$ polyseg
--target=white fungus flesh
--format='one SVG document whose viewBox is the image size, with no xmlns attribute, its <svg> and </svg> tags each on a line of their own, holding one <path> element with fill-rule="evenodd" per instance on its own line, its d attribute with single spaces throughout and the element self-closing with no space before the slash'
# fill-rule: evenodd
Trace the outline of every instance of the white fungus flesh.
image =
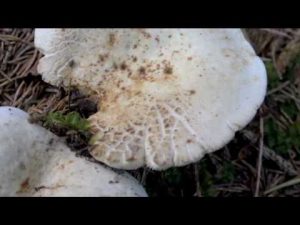
<svg viewBox="0 0 300 225">
<path fill-rule="evenodd" d="M 234 137 L 235 132 L 246 126 L 254 116 L 264 99 L 267 84 L 265 67 L 243 35 L 240 29 L 35 29 L 35 45 L 45 55 L 39 62 L 38 70 L 45 81 L 58 86 L 75 86 L 85 93 L 99 96 L 99 111 L 89 118 L 93 133 L 91 153 L 94 158 L 113 167 L 125 169 L 135 169 L 144 165 L 159 170 L 175 166 L 182 166 L 199 160 L 207 153 L 220 149 Z"/>
<path fill-rule="evenodd" d="M 28 115 L 23 111 L 16 108 L 6 107 L 0 107 L 0 196 L 17 196 L 24 197 L 28 196 L 37 197 L 81 196 L 110 197 L 146 197 L 147 195 L 145 191 L 137 181 L 126 173 L 122 174 L 118 174 L 110 169 L 106 168 L 102 165 L 93 163 L 82 158 L 76 157 L 74 153 L 56 136 L 42 127 L 32 124 L 28 122 Z"/>
</svg>

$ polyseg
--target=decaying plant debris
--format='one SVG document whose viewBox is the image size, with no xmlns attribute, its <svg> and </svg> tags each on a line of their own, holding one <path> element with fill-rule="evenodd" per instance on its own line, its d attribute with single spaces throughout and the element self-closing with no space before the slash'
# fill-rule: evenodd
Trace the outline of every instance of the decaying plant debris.
<svg viewBox="0 0 300 225">
<path fill-rule="evenodd" d="M 300 29 L 247 29 L 246 33 L 257 52 L 265 62 L 268 72 L 269 85 L 267 98 L 253 122 L 242 131 L 237 134 L 236 138 L 221 151 L 208 155 L 199 163 L 180 168 L 173 168 L 163 172 L 157 172 L 146 169 L 141 169 L 131 172 L 146 188 L 150 196 L 290 196 L 300 196 L 300 184 L 299 179 L 293 179 L 299 175 L 300 133 L 300 44 Z M 23 109 L 32 115 L 32 122 L 39 122 L 60 136 L 64 136 L 71 148 L 77 151 L 78 155 L 89 157 L 87 149 L 88 133 L 72 125 L 72 119 L 82 121 L 96 110 L 93 100 L 81 95 L 77 90 L 65 90 L 53 87 L 43 82 L 36 71 L 37 61 L 41 56 L 33 45 L 33 29 L 0 29 L 0 105 L 10 105 Z"/>
</svg>

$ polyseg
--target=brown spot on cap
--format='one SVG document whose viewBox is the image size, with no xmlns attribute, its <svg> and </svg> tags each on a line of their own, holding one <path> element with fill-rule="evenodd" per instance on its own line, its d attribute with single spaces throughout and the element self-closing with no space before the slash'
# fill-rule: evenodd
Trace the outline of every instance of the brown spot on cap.
<svg viewBox="0 0 300 225">
<path fill-rule="evenodd" d="M 139 70 L 140 75 L 141 74 L 145 74 L 146 71 L 144 67 L 140 67 Z"/>
<path fill-rule="evenodd" d="M 17 192 L 18 193 L 23 193 L 27 191 L 30 185 L 29 182 L 29 177 L 28 177 L 21 183 L 20 188 Z"/>
<path fill-rule="evenodd" d="M 48 143 L 48 145 L 52 146 L 51 145 L 53 144 L 54 140 L 55 139 L 51 138 L 50 139 Z"/>
<path fill-rule="evenodd" d="M 127 68 L 127 66 L 125 62 L 123 62 L 120 67 L 122 71 L 123 70 L 126 70 Z"/>
<path fill-rule="evenodd" d="M 34 188 L 36 192 L 40 191 L 42 189 L 46 189 L 48 187 L 44 186 L 39 186 Z"/>
<path fill-rule="evenodd" d="M 29 177 L 25 179 L 21 184 L 21 188 L 24 189 L 29 187 Z"/>
<path fill-rule="evenodd" d="M 69 67 L 72 68 L 75 66 L 75 61 L 73 60 L 72 59 L 69 63 Z"/>
<path fill-rule="evenodd" d="M 130 128 L 126 129 L 127 132 L 131 134 L 134 134 L 135 132 L 136 131 L 132 128 Z"/>
<path fill-rule="evenodd" d="M 107 55 L 99 55 L 99 60 L 102 62 L 104 62 L 107 57 Z"/>
<path fill-rule="evenodd" d="M 195 90 L 191 90 L 189 91 L 190 95 L 193 95 L 197 92 Z"/>
<path fill-rule="evenodd" d="M 164 73 L 168 74 L 172 74 L 173 72 L 173 68 L 170 66 L 166 66 L 164 69 Z"/>
<path fill-rule="evenodd" d="M 151 34 L 147 32 L 143 29 L 141 30 L 140 30 L 144 37 L 148 39 L 151 38 Z"/>
<path fill-rule="evenodd" d="M 128 158 L 125 159 L 130 162 L 136 160 L 137 158 L 133 156 L 132 156 Z"/>
<path fill-rule="evenodd" d="M 60 170 L 64 170 L 65 167 L 64 164 L 61 164 L 59 167 Z"/>
<path fill-rule="evenodd" d="M 114 44 L 115 44 L 116 40 L 115 34 L 111 33 L 110 35 L 109 33 L 109 44 L 112 48 Z"/>
</svg>

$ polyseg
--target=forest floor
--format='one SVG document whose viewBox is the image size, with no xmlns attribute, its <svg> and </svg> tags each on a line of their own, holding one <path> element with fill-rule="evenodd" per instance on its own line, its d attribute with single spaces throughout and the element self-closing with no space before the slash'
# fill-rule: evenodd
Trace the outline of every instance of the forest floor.
<svg viewBox="0 0 300 225">
<path fill-rule="evenodd" d="M 200 197 L 255 196 L 300 196 L 300 71 L 300 29 L 244 29 L 246 36 L 266 65 L 268 76 L 268 92 L 265 100 L 253 121 L 244 129 L 236 134 L 235 138 L 221 150 L 205 156 L 200 162 L 183 167 L 169 169 L 162 172 L 154 171 L 144 168 L 129 172 L 139 180 L 145 187 L 150 196 L 196 196 Z M 89 134 L 79 129 L 85 126 L 85 119 L 96 110 L 95 104 L 76 90 L 64 90 L 52 86 L 42 81 L 41 77 L 36 70 L 37 64 L 41 55 L 33 46 L 33 29 L 0 29 L 0 106 L 14 106 L 29 112 L 32 116 L 32 120 L 41 124 L 60 136 L 64 137 L 71 148 L 79 155 L 89 158 L 87 141 Z"/>
</svg>

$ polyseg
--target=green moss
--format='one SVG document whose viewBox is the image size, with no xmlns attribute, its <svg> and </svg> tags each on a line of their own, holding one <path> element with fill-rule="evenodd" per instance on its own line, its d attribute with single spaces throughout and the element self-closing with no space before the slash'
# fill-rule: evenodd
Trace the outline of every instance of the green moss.
<svg viewBox="0 0 300 225">
<path fill-rule="evenodd" d="M 284 130 L 277 125 L 272 118 L 269 118 L 265 123 L 265 135 L 268 146 L 277 152 L 284 155 L 287 154 L 289 150 L 293 148 L 295 149 L 299 149 L 300 147 L 300 122 L 296 122 L 290 126 L 289 126 L 287 130 Z"/>
<path fill-rule="evenodd" d="M 163 177 L 167 183 L 171 184 L 172 185 L 180 185 L 178 184 L 182 183 L 183 175 L 180 169 L 175 167 L 176 168 L 171 168 L 167 170 L 162 173 Z"/>
<path fill-rule="evenodd" d="M 295 104 L 295 102 L 290 100 L 291 101 L 287 101 L 281 104 L 280 105 L 281 110 L 287 114 L 292 120 L 296 120 L 297 116 L 298 116 L 299 112 Z"/>
<path fill-rule="evenodd" d="M 268 77 L 268 88 L 269 90 L 274 88 L 278 86 L 281 82 L 279 78 L 278 74 L 273 63 L 274 62 L 269 61 L 264 63 L 266 64 L 265 65 Z"/>
<path fill-rule="evenodd" d="M 291 125 L 285 130 L 280 127 L 274 120 L 273 118 L 269 118 L 269 119 L 265 121 L 265 139 L 268 146 L 278 153 L 287 156 L 290 149 L 294 149 L 299 150 L 300 146 L 300 127 L 299 122 L 295 122 Z M 283 75 L 283 80 L 280 80 L 278 76 L 274 66 L 272 62 L 267 62 L 265 63 L 268 74 L 269 84 L 269 90 L 276 87 L 285 80 L 289 80 L 290 82 L 294 82 L 296 76 L 298 71 L 300 71 L 300 55 L 293 58 L 288 67 L 286 71 Z M 294 100 L 287 100 L 283 103 L 279 103 L 278 108 L 287 115 L 289 116 L 292 121 L 296 121 L 299 114 L 299 111 L 296 106 Z"/>
<path fill-rule="evenodd" d="M 48 113 L 45 119 L 45 126 L 50 127 L 56 126 L 69 129 L 78 131 L 83 132 L 88 131 L 89 127 L 89 124 L 87 120 L 81 117 L 79 113 L 75 112 L 71 112 L 65 115 L 64 115 L 60 112 L 50 112 L 52 113 Z"/>
<path fill-rule="evenodd" d="M 300 54 L 298 54 L 289 65 L 287 69 L 287 72 L 285 74 L 285 78 L 291 81 L 292 82 L 294 82 L 297 75 L 297 71 L 300 71 Z"/>
<path fill-rule="evenodd" d="M 215 183 L 214 181 L 214 177 L 209 171 L 207 167 L 207 162 L 204 160 L 200 162 L 200 172 L 199 170 L 200 177 L 201 191 L 203 196 L 206 197 L 214 197 L 216 196 L 218 192 L 217 191 L 214 187 L 213 184 Z"/>
<path fill-rule="evenodd" d="M 233 181 L 235 176 L 235 172 L 236 172 L 234 167 L 232 163 L 226 162 L 225 162 L 221 170 L 221 181 L 224 182 L 229 183 Z"/>
<path fill-rule="evenodd" d="M 294 82 L 296 77 L 297 72 L 295 71 L 300 71 L 300 54 L 293 58 L 293 59 L 289 64 L 286 71 L 283 75 L 282 78 L 283 76 L 282 81 L 279 77 L 273 62 L 271 61 L 269 61 L 265 62 L 266 72 L 267 70 L 268 82 L 268 90 L 275 88 L 283 82 L 288 80 L 292 82 Z"/>
</svg>

